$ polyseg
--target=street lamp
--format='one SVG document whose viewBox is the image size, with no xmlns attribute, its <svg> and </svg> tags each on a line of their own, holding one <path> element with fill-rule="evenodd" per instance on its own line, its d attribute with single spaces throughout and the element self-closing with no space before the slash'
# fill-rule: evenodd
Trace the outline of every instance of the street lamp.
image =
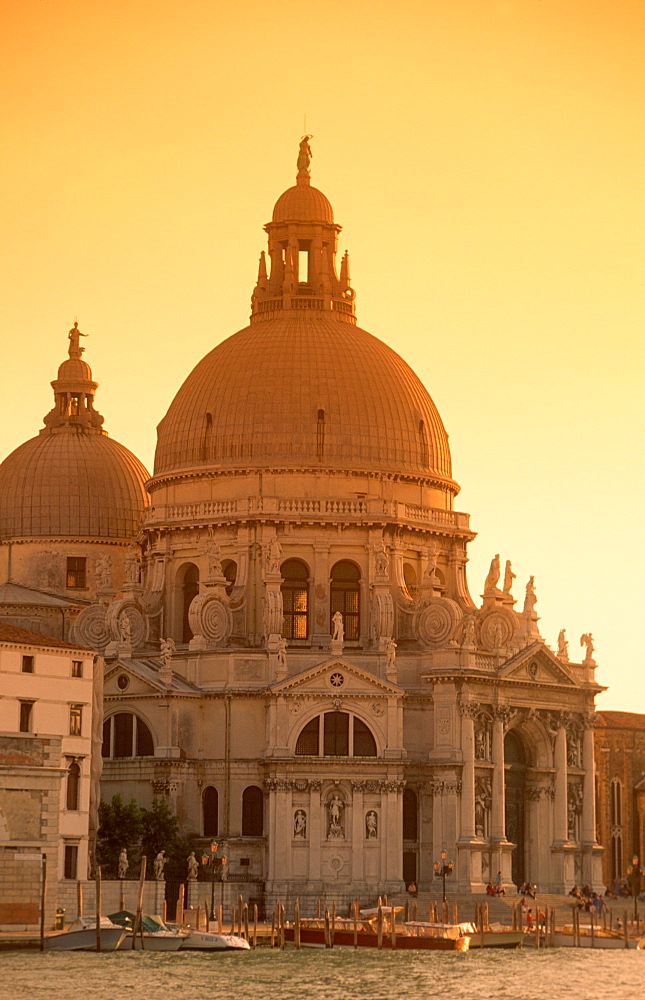
<svg viewBox="0 0 645 1000">
<path fill-rule="evenodd" d="M 433 862 L 434 876 L 438 878 L 442 878 L 443 900 L 444 904 L 446 901 L 446 877 L 453 873 L 454 865 L 452 861 L 446 861 L 447 855 L 447 851 L 443 850 L 441 852 L 441 862 Z"/>
<path fill-rule="evenodd" d="M 212 878 L 211 883 L 211 902 L 209 920 L 215 920 L 214 902 L 215 888 L 216 853 L 218 849 L 218 842 L 212 841 L 210 845 L 211 857 L 210 861 L 211 865 Z"/>
<path fill-rule="evenodd" d="M 639 859 L 637 855 L 632 856 L 632 862 L 631 866 L 627 868 L 627 872 L 631 885 L 632 893 L 634 901 L 634 922 L 636 923 L 638 919 L 638 901 L 641 889 L 641 877 L 645 875 L 645 868 L 639 867 Z"/>
</svg>

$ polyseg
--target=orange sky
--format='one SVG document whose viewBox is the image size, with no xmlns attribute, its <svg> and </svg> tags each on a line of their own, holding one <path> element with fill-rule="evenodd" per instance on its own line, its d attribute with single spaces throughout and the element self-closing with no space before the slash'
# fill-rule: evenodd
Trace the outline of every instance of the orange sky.
<svg viewBox="0 0 645 1000">
<path fill-rule="evenodd" d="M 463 485 L 455 506 L 472 514 L 470 590 L 477 599 L 492 555 L 512 559 L 520 603 L 528 574 L 535 574 L 542 633 L 551 646 L 565 626 L 573 659 L 581 631 L 595 633 L 599 683 L 612 685 L 599 706 L 645 711 L 642 663 L 643 350 L 642 346 L 644 5 L 641 0 L 279 0 L 3 0 L 0 77 L 5 133 L 1 150 L 5 252 L 0 277 L 0 320 L 3 333 L 4 391 L 0 399 L 0 456 L 37 432 L 51 404 L 50 382 L 67 351 L 67 331 L 77 315 L 108 431 L 152 467 L 156 426 L 187 373 L 212 346 L 246 324 L 265 223 L 280 192 L 294 182 L 297 144 L 305 124 L 313 136 L 312 182 L 330 197 L 350 257 L 359 324 L 399 351 L 427 385 L 450 434 L 455 478 Z"/>
</svg>

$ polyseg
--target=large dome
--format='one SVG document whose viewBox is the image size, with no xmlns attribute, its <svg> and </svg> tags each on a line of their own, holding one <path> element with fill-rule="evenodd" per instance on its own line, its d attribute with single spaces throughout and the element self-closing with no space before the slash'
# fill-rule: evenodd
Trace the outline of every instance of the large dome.
<svg viewBox="0 0 645 1000">
<path fill-rule="evenodd" d="M 136 536 L 143 513 L 150 500 L 145 488 L 148 471 L 129 450 L 109 437 L 102 428 L 103 418 L 94 408 L 94 397 L 97 386 L 89 366 L 81 357 L 80 337 L 84 336 L 76 323 L 69 333 L 69 357 L 59 366 L 57 379 L 51 383 L 54 390 L 55 406 L 45 417 L 45 427 L 38 436 L 27 441 L 8 456 L 0 466 L 0 538 L 63 537 L 131 540 Z"/>
<path fill-rule="evenodd" d="M 141 518 L 149 500 L 145 487 L 148 473 L 139 460 L 126 448 L 104 434 L 62 431 L 44 434 L 27 441 L 7 457 L 0 467 L 0 537 L 62 537 L 114 539 L 133 539 L 136 535 Z"/>
<path fill-rule="evenodd" d="M 315 316 L 270 319 L 255 323 L 221 343 L 200 362 L 185 381 L 159 426 L 154 476 L 193 469 L 321 468 L 406 474 L 417 477 L 451 480 L 451 465 L 447 434 L 430 396 L 410 367 L 389 347 L 365 331 L 334 317 Z"/>
</svg>

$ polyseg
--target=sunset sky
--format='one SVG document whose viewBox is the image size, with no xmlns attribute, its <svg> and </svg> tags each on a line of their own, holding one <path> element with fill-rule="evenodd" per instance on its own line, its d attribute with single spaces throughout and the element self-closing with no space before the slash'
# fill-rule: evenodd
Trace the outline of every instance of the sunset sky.
<svg viewBox="0 0 645 1000">
<path fill-rule="evenodd" d="M 645 712 L 643 566 L 643 128 L 645 5 L 639 0 L 195 0 L 3 0 L 0 81 L 4 134 L 0 150 L 5 251 L 0 274 L 3 386 L 0 402 L 0 457 L 37 433 L 53 399 L 50 383 L 67 352 L 67 332 L 77 317 L 107 430 L 152 469 L 157 424 L 189 371 L 215 345 L 247 323 L 258 260 L 274 201 L 295 179 L 298 141 L 305 129 L 313 135 L 312 183 L 326 193 L 343 228 L 339 248 L 349 250 L 359 324 L 397 350 L 425 382 L 450 434 L 454 476 L 463 487 L 455 506 L 471 513 L 470 590 L 477 601 L 493 554 L 512 560 L 520 608 L 528 575 L 535 575 L 542 635 L 554 648 L 559 628 L 567 628 L 571 659 L 579 659 L 581 632 L 595 634 L 598 683 L 612 686 L 598 706 Z"/>
</svg>

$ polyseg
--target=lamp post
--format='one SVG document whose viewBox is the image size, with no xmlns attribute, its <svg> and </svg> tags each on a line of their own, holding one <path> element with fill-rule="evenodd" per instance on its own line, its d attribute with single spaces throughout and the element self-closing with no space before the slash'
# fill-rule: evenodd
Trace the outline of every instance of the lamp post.
<svg viewBox="0 0 645 1000">
<path fill-rule="evenodd" d="M 215 873 L 217 860 L 216 855 L 219 846 L 217 842 L 212 841 L 210 846 L 211 856 L 210 862 L 211 864 L 211 902 L 209 920 L 215 920 L 214 902 L 215 890 Z"/>
<path fill-rule="evenodd" d="M 446 877 L 451 875 L 453 873 L 454 865 L 453 861 L 446 861 L 447 855 L 447 851 L 443 850 L 441 852 L 441 862 L 433 862 L 434 876 L 442 879 L 442 885 L 443 893 L 442 897 L 444 904 L 446 901 Z"/>
<path fill-rule="evenodd" d="M 632 856 L 632 862 L 631 866 L 627 868 L 627 872 L 631 885 L 632 893 L 634 901 L 634 924 L 638 919 L 638 901 L 641 888 L 641 879 L 645 874 L 645 868 L 639 867 L 639 859 L 637 855 Z"/>
</svg>

